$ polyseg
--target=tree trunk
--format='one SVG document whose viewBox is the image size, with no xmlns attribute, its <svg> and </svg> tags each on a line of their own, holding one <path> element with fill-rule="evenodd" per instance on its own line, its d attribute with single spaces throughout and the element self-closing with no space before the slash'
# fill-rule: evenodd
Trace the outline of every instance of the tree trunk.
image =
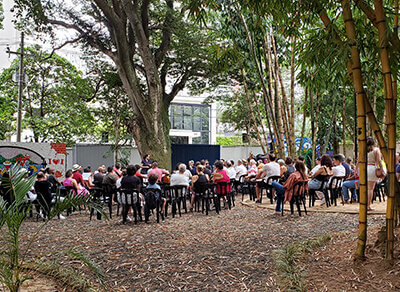
<svg viewBox="0 0 400 292">
<path fill-rule="evenodd" d="M 245 91 L 245 94 L 249 109 L 252 121 L 253 121 L 255 130 L 256 131 L 257 139 L 258 139 L 263 152 L 264 153 L 266 153 L 263 141 L 262 140 L 259 130 L 258 124 L 255 117 L 254 112 L 252 109 L 252 105 L 251 103 L 248 89 L 245 74 L 243 68 L 241 68 L 241 74 L 243 79 L 243 83 Z"/>
<path fill-rule="evenodd" d="M 345 124 L 346 106 L 346 90 L 344 87 L 343 100 L 342 117 L 342 140 L 343 150 L 343 154 L 346 158 L 346 135 L 345 130 L 346 128 Z"/>
<path fill-rule="evenodd" d="M 365 252 L 367 236 L 367 158 L 366 133 L 365 100 L 365 94 L 362 81 L 362 77 L 361 64 L 357 44 L 355 28 L 350 5 L 349 0 L 342 0 L 341 5 L 342 3 L 344 21 L 351 51 L 352 63 L 352 69 L 354 85 L 357 97 L 357 111 L 358 133 L 358 139 L 360 147 L 358 163 L 359 165 L 359 173 L 360 195 L 359 200 L 360 204 L 359 211 L 359 225 L 358 240 L 356 252 L 356 255 L 361 258 L 365 257 Z"/>
<path fill-rule="evenodd" d="M 319 114 L 320 99 L 319 98 L 319 91 L 317 91 L 316 96 L 316 109 L 315 114 L 313 110 L 311 111 L 312 113 L 312 144 L 313 150 L 312 148 L 313 154 L 313 164 L 315 163 L 316 157 L 316 140 L 317 126 L 317 122 Z M 313 106 L 313 97 L 311 87 L 310 88 L 310 101 Z"/>
<path fill-rule="evenodd" d="M 247 25 L 246 21 L 239 8 L 236 5 L 237 13 L 238 13 L 246 33 L 246 36 L 250 45 L 250 53 L 252 56 L 254 61 L 261 86 L 264 98 L 264 102 L 266 106 L 266 113 L 270 112 L 272 118 L 271 119 L 273 126 L 275 137 L 278 133 L 277 129 L 279 127 L 276 123 L 276 119 L 273 118 L 273 109 L 271 105 L 271 99 L 268 93 L 268 92 L 264 79 L 264 77 L 257 59 L 257 57 L 254 46 L 253 40 Z M 279 136 L 276 140 L 276 145 L 278 146 L 278 150 L 282 149 L 281 148 L 280 145 L 281 140 L 280 142 Z"/>
<path fill-rule="evenodd" d="M 282 123 L 283 119 L 281 109 L 281 104 L 278 86 L 278 81 L 275 68 L 274 67 L 274 63 L 272 59 L 272 53 L 270 49 L 270 44 L 268 34 L 266 37 L 266 47 L 267 51 L 268 61 L 270 76 L 269 82 L 272 87 L 272 80 L 275 80 L 274 89 L 270 88 L 271 95 L 273 91 L 275 99 L 274 101 L 275 106 L 273 118 L 276 125 L 275 134 L 275 138 L 277 141 L 278 150 L 278 154 L 281 158 L 285 156 L 284 145 L 284 128 Z"/>
<path fill-rule="evenodd" d="M 306 113 L 308 97 L 308 93 L 309 87 L 306 87 L 305 90 L 305 94 L 303 106 L 303 118 L 302 125 L 301 136 L 300 141 L 298 154 L 301 155 L 303 148 L 303 142 L 305 131 L 306 117 Z M 312 97 L 310 96 L 311 113 L 313 110 Z M 294 156 L 291 157 L 294 158 Z"/>
<path fill-rule="evenodd" d="M 264 126 L 263 121 L 263 117 L 260 110 L 259 103 L 257 99 L 257 95 L 253 92 L 252 96 L 254 97 L 254 101 L 257 111 L 257 115 L 259 119 L 257 119 L 258 124 L 260 124 L 262 130 L 261 133 L 262 134 L 265 145 L 265 150 L 270 151 L 268 143 L 268 141 Z M 264 153 L 266 153 L 265 151 Z M 269 124 L 269 121 L 268 122 Z"/>
<path fill-rule="evenodd" d="M 292 157 L 294 157 L 296 148 L 295 141 L 295 95 L 294 97 L 295 91 L 295 57 L 296 37 L 294 36 L 292 37 L 291 48 L 291 65 L 290 69 L 291 75 L 291 85 L 290 106 L 290 119 L 289 123 L 290 129 L 290 135 L 292 147 L 292 154 L 291 152 Z M 304 132 L 303 135 L 304 137 Z"/>
<path fill-rule="evenodd" d="M 276 88 L 281 88 L 282 100 L 280 97 L 279 90 L 277 90 L 276 97 L 277 97 L 278 111 L 277 111 L 281 117 L 277 116 L 278 120 L 282 119 L 283 125 L 282 129 L 283 131 L 282 135 L 283 139 L 283 145 L 285 140 L 288 151 L 288 156 L 293 152 L 292 147 L 291 139 L 289 130 L 290 126 L 289 125 L 290 115 L 289 106 L 283 82 L 281 75 L 276 46 L 275 40 L 272 29 L 271 27 L 270 34 L 271 38 L 271 42 L 275 58 L 275 68 L 274 72 L 275 72 L 274 76 L 276 84 Z M 281 157 L 285 157 L 285 153 L 281 156 Z"/>
<path fill-rule="evenodd" d="M 114 151 L 114 162 L 117 163 L 119 159 L 119 150 L 120 132 L 120 119 L 118 114 L 117 113 L 114 119 L 114 128 L 115 134 Z"/>
<path fill-rule="evenodd" d="M 374 2 L 378 32 L 382 72 L 384 80 L 384 84 L 386 123 L 388 143 L 388 160 L 386 160 L 388 173 L 389 185 L 387 198 L 386 221 L 387 242 L 386 255 L 386 259 L 393 260 L 394 238 L 394 215 L 395 199 L 396 185 L 397 183 L 395 171 L 396 165 L 396 159 L 395 155 L 396 149 L 396 97 L 394 93 L 388 48 L 387 28 L 382 0 L 375 0 Z"/>
</svg>

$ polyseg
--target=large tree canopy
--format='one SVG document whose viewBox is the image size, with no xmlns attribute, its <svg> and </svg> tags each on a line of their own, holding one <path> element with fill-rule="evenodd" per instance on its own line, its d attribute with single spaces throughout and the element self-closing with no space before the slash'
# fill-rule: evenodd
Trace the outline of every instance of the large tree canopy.
<svg viewBox="0 0 400 292">
<path fill-rule="evenodd" d="M 56 0 L 36 0 L 32 1 L 18 0 L 17 7 L 26 11 L 43 31 L 52 31 L 56 28 L 63 28 L 74 33 L 68 42 L 78 42 L 95 49 L 107 56 L 114 62 L 126 93 L 129 97 L 134 116 L 129 123 L 129 128 L 141 153 L 149 153 L 165 167 L 170 167 L 170 156 L 168 107 L 173 98 L 190 82 L 199 77 L 204 77 L 209 73 L 207 47 L 213 37 L 187 21 L 180 3 L 176 3 L 172 0 L 160 1 L 143 0 L 143 1 L 118 0 L 108 1 L 103 0 L 85 1 L 75 1 L 73 6 L 59 6 Z"/>
</svg>

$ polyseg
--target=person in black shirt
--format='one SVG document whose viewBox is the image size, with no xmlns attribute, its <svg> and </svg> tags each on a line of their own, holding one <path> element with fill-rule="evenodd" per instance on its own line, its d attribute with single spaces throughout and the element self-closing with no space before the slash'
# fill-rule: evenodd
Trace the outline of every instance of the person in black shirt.
<svg viewBox="0 0 400 292">
<path fill-rule="evenodd" d="M 136 170 L 135 166 L 131 165 L 130 164 L 127 168 L 127 176 L 124 176 L 121 181 L 121 189 L 137 190 L 139 191 L 140 186 L 141 182 L 139 178 L 136 175 L 135 177 L 136 171 Z"/>
<path fill-rule="evenodd" d="M 60 183 L 55 176 L 55 170 L 52 168 L 47 168 L 46 171 L 48 175 L 47 177 L 47 181 L 50 183 L 51 187 L 50 189 L 51 193 L 56 193 L 57 191 L 57 189 L 60 184 Z"/>
<path fill-rule="evenodd" d="M 42 171 L 37 174 L 37 180 L 34 185 L 34 188 L 37 195 L 37 199 L 42 208 L 44 217 L 45 219 L 49 215 L 52 198 L 51 191 L 50 192 L 51 185 L 46 179 L 45 175 Z"/>
</svg>

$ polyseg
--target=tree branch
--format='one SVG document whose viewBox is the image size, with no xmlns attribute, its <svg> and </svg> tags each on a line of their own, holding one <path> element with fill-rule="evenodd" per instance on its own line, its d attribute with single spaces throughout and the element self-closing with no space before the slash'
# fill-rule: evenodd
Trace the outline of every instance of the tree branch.
<svg viewBox="0 0 400 292">
<path fill-rule="evenodd" d="M 113 60 L 115 60 L 115 54 L 109 49 L 105 47 L 98 42 L 96 42 L 96 36 L 92 35 L 91 36 L 89 32 L 84 31 L 82 28 L 77 25 L 68 23 L 64 21 L 52 19 L 48 19 L 48 23 L 55 25 L 61 26 L 68 29 L 72 29 L 78 32 L 79 33 L 81 38 L 86 40 L 88 43 L 108 56 Z"/>
<path fill-rule="evenodd" d="M 142 1 L 141 14 L 142 26 L 145 34 L 148 39 L 149 36 L 149 18 L 148 13 L 150 2 L 150 0 L 144 0 Z"/>
<path fill-rule="evenodd" d="M 353 0 L 353 1 L 358 8 L 364 12 L 364 13 L 374 26 L 377 27 L 376 17 L 374 9 L 367 4 L 364 0 Z M 400 40 L 396 34 L 390 29 L 388 28 L 387 32 L 388 34 L 388 38 L 390 42 L 397 51 L 400 52 Z"/>
<path fill-rule="evenodd" d="M 174 21 L 173 14 L 173 0 L 166 0 L 167 8 L 168 9 L 165 18 L 163 25 L 162 34 L 162 41 L 159 48 L 156 50 L 155 55 L 155 62 L 158 69 L 160 66 L 169 48 L 172 34 L 172 25 Z"/>
<path fill-rule="evenodd" d="M 190 71 L 188 70 L 186 70 L 184 74 L 175 82 L 170 92 L 170 93 L 164 95 L 164 100 L 165 98 L 167 102 L 171 102 L 178 93 L 182 90 L 183 90 L 190 75 Z"/>
</svg>

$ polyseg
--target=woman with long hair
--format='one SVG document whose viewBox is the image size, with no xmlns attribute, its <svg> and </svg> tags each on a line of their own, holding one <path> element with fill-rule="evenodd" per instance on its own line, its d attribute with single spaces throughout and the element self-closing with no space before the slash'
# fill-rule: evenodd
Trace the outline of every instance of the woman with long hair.
<svg viewBox="0 0 400 292">
<path fill-rule="evenodd" d="M 375 141 L 373 137 L 368 136 L 367 139 L 367 164 L 368 162 L 367 169 L 368 192 L 368 201 L 367 208 L 369 212 L 373 209 L 370 206 L 372 201 L 374 188 L 375 188 L 376 183 L 379 179 L 376 175 L 376 170 L 377 168 L 381 168 L 383 167 L 382 162 L 382 155 L 379 149 L 376 145 Z"/>
<path fill-rule="evenodd" d="M 272 182 L 272 187 L 276 190 L 277 198 L 276 212 L 278 215 L 281 211 L 282 200 L 285 199 L 285 201 L 290 201 L 292 198 L 293 188 L 294 186 L 297 182 L 308 181 L 307 177 L 305 167 L 305 165 L 303 161 L 298 161 L 295 163 L 295 167 L 296 171 L 291 174 L 290 175 L 283 185 L 277 182 Z M 305 187 L 307 187 L 308 182 L 307 183 Z"/>
</svg>

